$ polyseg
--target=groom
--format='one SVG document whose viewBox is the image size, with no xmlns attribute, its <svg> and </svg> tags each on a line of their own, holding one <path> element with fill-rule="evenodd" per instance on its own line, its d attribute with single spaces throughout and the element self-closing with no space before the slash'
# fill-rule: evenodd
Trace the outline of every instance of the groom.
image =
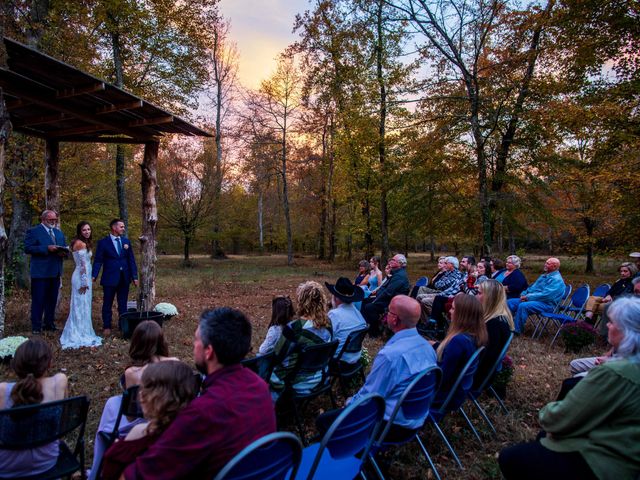
<svg viewBox="0 0 640 480">
<path fill-rule="evenodd" d="M 110 234 L 100 240 L 97 244 L 92 276 L 94 283 L 102 267 L 103 271 L 100 283 L 104 291 L 102 309 L 103 331 L 105 336 L 110 335 L 111 331 L 113 301 L 116 296 L 119 316 L 126 313 L 129 288 L 131 281 L 136 286 L 138 285 L 136 264 L 131 243 L 128 239 L 122 236 L 126 230 L 123 220 L 115 219 L 110 222 Z"/>
</svg>

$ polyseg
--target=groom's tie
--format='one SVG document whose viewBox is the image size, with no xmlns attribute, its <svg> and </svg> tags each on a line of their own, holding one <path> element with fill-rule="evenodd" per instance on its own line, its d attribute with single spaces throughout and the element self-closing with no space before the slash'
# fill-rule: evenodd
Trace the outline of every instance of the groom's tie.
<svg viewBox="0 0 640 480">
<path fill-rule="evenodd" d="M 56 241 L 55 236 L 53 229 L 49 229 L 49 233 L 52 241 L 54 245 L 56 245 Z"/>
<path fill-rule="evenodd" d="M 117 237 L 116 240 L 117 248 L 117 252 L 119 256 L 121 256 L 122 250 L 121 240 L 120 237 Z"/>
</svg>

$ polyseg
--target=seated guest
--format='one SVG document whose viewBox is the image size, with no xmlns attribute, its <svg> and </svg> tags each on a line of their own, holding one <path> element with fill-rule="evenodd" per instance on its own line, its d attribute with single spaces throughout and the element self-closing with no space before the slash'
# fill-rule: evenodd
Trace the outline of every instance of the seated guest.
<svg viewBox="0 0 640 480">
<path fill-rule="evenodd" d="M 363 302 L 361 310 L 362 314 L 369 326 L 369 336 L 376 337 L 380 335 L 380 318 L 387 308 L 391 300 L 397 295 L 408 295 L 410 288 L 406 271 L 407 261 L 405 256 L 401 254 L 397 254 L 389 260 L 388 265 L 390 272 L 390 278 L 380 286 L 375 297 L 370 297 Z"/>
<path fill-rule="evenodd" d="M 15 407 L 44 403 L 64 399 L 67 395 L 68 380 L 65 374 L 59 373 L 52 376 L 46 376 L 52 362 L 52 351 L 47 342 L 40 338 L 36 337 L 21 344 L 16 350 L 11 366 L 18 378 L 18 382 L 8 382 L 0 383 L 0 410 Z M 57 441 L 33 449 L 13 450 L 0 449 L 0 470 L 2 478 L 20 478 L 33 475 L 37 475 L 47 471 L 55 465 L 59 454 L 59 445 Z"/>
<path fill-rule="evenodd" d="M 299 285 L 296 292 L 297 296 L 297 314 L 298 318 L 284 327 L 282 335 L 275 347 L 274 352 L 277 358 L 285 357 L 275 368 L 270 381 L 274 399 L 278 398 L 284 387 L 283 379 L 293 370 L 299 354 L 292 352 L 295 346 L 317 345 L 331 342 L 333 337 L 331 326 L 326 310 L 327 301 L 321 285 L 313 281 L 309 281 Z M 322 377 L 321 372 L 311 376 L 300 376 L 294 380 L 294 389 L 300 393 L 307 393 L 320 382 Z"/>
<path fill-rule="evenodd" d="M 177 358 L 169 356 L 169 352 L 168 345 L 164 337 L 162 327 L 154 321 L 150 320 L 146 320 L 139 323 L 134 330 L 130 341 L 129 354 L 131 365 L 125 371 L 125 388 L 140 384 L 142 375 L 145 369 L 149 364 L 161 361 L 170 360 L 178 360 Z"/>
<path fill-rule="evenodd" d="M 528 287 L 528 283 L 524 275 L 520 269 L 521 263 L 521 259 L 515 255 L 507 256 L 506 263 L 506 270 L 501 281 L 504 287 L 508 299 L 515 298 L 519 298 L 522 292 Z"/>
<path fill-rule="evenodd" d="M 633 252 L 628 256 L 634 259 L 637 272 L 634 277 L 635 278 L 640 278 L 640 252 Z"/>
<path fill-rule="evenodd" d="M 502 450 L 499 457 L 500 469 L 507 480 L 515 479 L 522 480 L 547 478 L 552 479 L 559 478 L 568 480 L 609 479 L 635 479 L 640 471 L 640 379 L 640 299 L 633 297 L 622 297 L 613 301 L 608 309 L 609 321 L 609 341 L 619 354 L 619 358 L 602 364 L 593 369 L 571 389 L 563 400 L 549 403 L 539 413 L 539 422 L 543 430 L 537 441 L 519 444 Z"/>
<path fill-rule="evenodd" d="M 283 328 L 293 319 L 295 313 L 291 299 L 287 296 L 274 297 L 272 301 L 272 312 L 271 321 L 265 339 L 259 348 L 258 355 L 265 355 L 273 351 L 277 343 L 281 336 Z"/>
<path fill-rule="evenodd" d="M 587 300 L 585 308 L 585 317 L 588 319 L 592 319 L 595 314 L 601 314 L 605 305 L 620 295 L 629 294 L 633 293 L 633 285 L 632 280 L 637 272 L 636 266 L 632 263 L 628 262 L 623 262 L 618 269 L 620 277 L 607 292 L 603 297 L 597 296 L 590 296 Z"/>
<path fill-rule="evenodd" d="M 197 383 L 192 369 L 185 363 L 178 361 L 166 361 L 152 364 L 145 369 L 141 379 L 141 387 L 139 391 L 139 402 L 147 422 L 134 426 L 123 441 L 116 441 L 104 454 L 102 469 L 102 480 L 118 480 L 126 467 L 134 462 L 136 458 L 147 450 L 167 428 L 185 406 L 197 396 Z"/>
<path fill-rule="evenodd" d="M 347 403 L 348 404 L 362 396 L 374 393 L 381 395 L 386 403 L 384 419 L 388 420 L 396 404 L 406 387 L 417 374 L 436 365 L 436 356 L 432 346 L 415 330 L 420 316 L 420 306 L 417 301 L 405 295 L 397 295 L 390 301 L 387 318 L 388 327 L 394 334 L 374 359 L 371 370 L 363 386 Z M 400 413 L 389 432 L 387 440 L 398 441 L 415 432 L 415 429 L 421 428 L 426 418 L 406 419 Z M 318 429 L 324 434 L 342 410 L 332 410 L 319 416 L 316 422 Z"/>
<path fill-rule="evenodd" d="M 509 337 L 510 333 L 514 328 L 512 316 L 507 304 L 505 292 L 501 283 L 493 279 L 489 279 L 480 285 L 477 298 L 480 300 L 483 308 L 483 319 L 487 328 L 488 340 L 476 373 L 474 379 L 473 387 L 478 388 L 498 359 Z"/>
<path fill-rule="evenodd" d="M 442 370 L 442 380 L 434 401 L 434 406 L 439 406 L 446 398 L 464 366 L 477 349 L 487 343 L 487 329 L 483 317 L 483 310 L 479 300 L 474 296 L 460 294 L 455 297 L 450 311 L 451 321 L 446 337 L 438 344 L 433 343 L 436 349 L 438 365 Z M 467 393 L 459 391 L 452 400 L 453 404 L 461 404 Z"/>
<path fill-rule="evenodd" d="M 504 278 L 506 271 L 505 264 L 501 259 L 497 258 L 493 258 L 490 263 L 491 274 L 491 278 L 501 282 Z"/>
<path fill-rule="evenodd" d="M 519 334 L 523 332 L 528 315 L 537 314 L 543 312 L 551 312 L 564 295 L 565 287 L 564 281 L 559 271 L 560 261 L 556 258 L 549 258 L 544 265 L 544 273 L 537 279 L 535 283 L 522 292 L 520 298 L 508 299 L 508 305 L 511 311 L 514 315 L 515 332 Z"/>
<path fill-rule="evenodd" d="M 175 419 L 153 444 L 124 471 L 124 478 L 128 480 L 139 479 L 165 480 L 183 478 L 213 478 L 230 459 L 252 442 L 276 430 L 275 416 L 268 387 L 260 377 L 240 364 L 250 349 L 251 343 L 251 325 L 247 317 L 240 311 L 226 307 L 203 311 L 194 339 L 194 356 L 196 367 L 205 377 L 200 396 L 192 401 L 178 413 Z"/>
<path fill-rule="evenodd" d="M 456 257 L 449 256 L 445 259 L 447 271 L 441 279 L 435 283 L 436 287 L 440 289 L 440 293 L 433 297 L 430 318 L 436 321 L 438 328 L 443 328 L 445 323 L 444 315 L 449 307 L 447 304 L 452 298 L 460 292 L 461 286 L 465 281 L 462 272 L 458 270 L 459 263 Z M 419 298 L 424 305 L 429 299 L 427 298 Z"/>
<path fill-rule="evenodd" d="M 361 285 L 367 285 L 364 281 L 365 279 L 368 275 L 369 264 L 366 260 L 362 260 L 359 262 L 358 273 L 354 281 L 354 285 L 360 286 Z"/>
<path fill-rule="evenodd" d="M 140 384 L 142 375 L 149 364 L 170 360 L 177 360 L 177 358 L 169 356 L 168 345 L 164 337 L 162 328 L 154 321 L 148 320 L 139 323 L 135 328 L 130 341 L 129 354 L 131 365 L 126 368 L 123 376 L 124 380 L 123 385 L 125 389 Z M 106 440 L 99 432 L 112 433 L 121 404 L 122 394 L 109 397 L 104 407 L 94 441 L 94 451 L 93 462 L 90 475 L 90 480 L 96 480 L 98 473 L 98 467 L 102 459 L 104 452 L 108 445 Z M 119 426 L 119 431 L 123 436 L 135 425 L 143 420 L 138 418 L 130 419 L 126 416 L 121 419 Z"/>
<path fill-rule="evenodd" d="M 461 292 L 472 295 L 478 295 L 479 287 L 482 283 L 488 279 L 488 277 L 486 274 L 486 263 L 482 261 L 476 265 L 475 269 L 472 274 L 473 278 L 473 282 L 463 282 L 461 285 Z"/>
<path fill-rule="evenodd" d="M 383 276 L 382 272 L 379 267 L 380 262 L 380 258 L 376 256 L 372 256 L 370 260 L 370 270 L 369 275 L 365 279 L 368 290 L 372 294 L 377 292 L 382 283 Z"/>
<path fill-rule="evenodd" d="M 338 340 L 339 344 L 335 355 L 337 356 L 343 347 L 346 340 L 350 333 L 365 328 L 367 325 L 361 314 L 352 303 L 361 301 L 364 295 L 361 289 L 352 285 L 346 277 L 340 277 L 337 281 L 335 285 L 325 282 L 326 287 L 331 293 L 331 303 L 333 308 L 327 313 L 330 320 L 333 333 L 333 339 Z M 350 353 L 346 352 L 340 359 L 347 363 L 354 363 L 360 360 L 361 352 L 356 352 Z"/>
<path fill-rule="evenodd" d="M 461 273 L 463 277 L 463 281 L 466 282 L 471 274 L 474 270 L 476 263 L 475 257 L 472 255 L 467 256 L 463 256 L 459 266 Z"/>
</svg>

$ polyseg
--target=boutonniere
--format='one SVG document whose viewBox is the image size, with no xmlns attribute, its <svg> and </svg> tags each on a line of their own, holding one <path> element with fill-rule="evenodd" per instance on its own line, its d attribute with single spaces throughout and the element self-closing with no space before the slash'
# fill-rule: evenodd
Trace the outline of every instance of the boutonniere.
<svg viewBox="0 0 640 480">
<path fill-rule="evenodd" d="M 123 244 L 123 247 L 125 250 L 129 248 L 129 244 Z"/>
</svg>

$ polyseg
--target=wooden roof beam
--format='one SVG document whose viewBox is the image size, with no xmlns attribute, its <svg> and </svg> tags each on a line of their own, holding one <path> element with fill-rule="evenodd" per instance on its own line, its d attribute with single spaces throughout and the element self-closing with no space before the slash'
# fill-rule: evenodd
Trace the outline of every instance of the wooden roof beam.
<svg viewBox="0 0 640 480">
<path fill-rule="evenodd" d="M 152 118 L 147 118 L 136 120 L 129 122 L 128 127 L 140 127 L 152 125 L 157 125 L 161 124 L 172 123 L 174 119 L 174 117 L 170 115 L 160 116 Z"/>
<path fill-rule="evenodd" d="M 31 105 L 33 103 L 20 98 L 12 100 L 10 100 L 5 102 L 6 106 L 6 107 L 9 111 Z"/>
<path fill-rule="evenodd" d="M 83 86 L 68 88 L 61 90 L 57 91 L 56 95 L 56 99 L 62 99 L 69 98 L 90 93 L 94 93 L 100 91 L 105 91 L 105 82 L 95 82 L 90 84 Z"/>
<path fill-rule="evenodd" d="M 30 126 L 47 124 L 67 120 L 73 118 L 63 113 L 57 113 L 49 115 L 42 115 L 24 118 L 25 119 L 18 119 L 12 122 L 15 128 Z"/>
<path fill-rule="evenodd" d="M 121 111 L 126 110 L 131 110 L 143 107 L 143 100 L 136 100 L 134 101 L 122 102 L 122 103 L 106 105 L 101 107 L 98 107 L 95 112 L 96 115 L 100 115 L 112 113 Z"/>
<path fill-rule="evenodd" d="M 100 131 L 111 130 L 110 128 L 100 125 L 86 125 L 84 126 L 71 128 L 51 131 L 52 132 L 48 132 L 48 138 L 59 138 L 67 136 L 72 136 L 98 132 Z"/>
<path fill-rule="evenodd" d="M 75 135 L 73 136 L 68 136 L 63 138 L 59 138 L 59 142 L 77 142 L 82 143 L 91 142 L 95 143 L 118 144 L 144 144 L 148 141 L 142 141 L 138 139 L 126 137 L 105 136 L 103 137 L 99 135 L 93 135 L 87 136 Z"/>
<path fill-rule="evenodd" d="M 156 137 L 128 127 L 119 122 L 102 117 L 97 119 L 93 111 L 89 112 L 74 106 L 67 103 L 59 102 L 51 98 L 51 89 L 44 86 L 28 78 L 14 72 L 0 68 L 0 87 L 7 90 L 10 95 L 22 98 L 31 102 L 74 117 L 86 122 L 103 126 L 106 129 L 113 130 L 122 134 L 130 136 L 139 140 L 152 141 L 157 141 Z M 52 138 L 56 132 L 49 132 L 49 137 Z"/>
</svg>

